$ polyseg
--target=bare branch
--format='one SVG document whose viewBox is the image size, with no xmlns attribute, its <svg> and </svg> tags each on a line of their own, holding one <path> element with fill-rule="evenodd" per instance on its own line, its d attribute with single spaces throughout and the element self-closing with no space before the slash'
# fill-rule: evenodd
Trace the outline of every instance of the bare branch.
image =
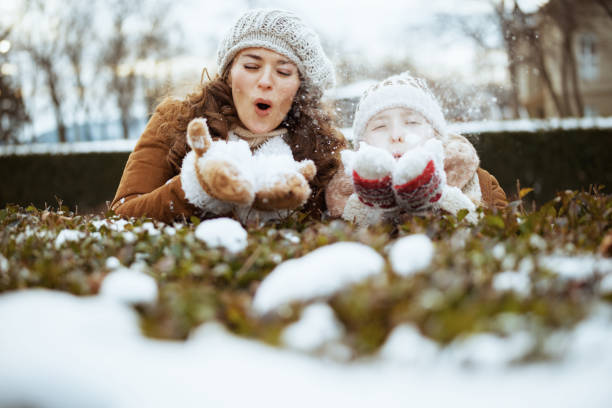
<svg viewBox="0 0 612 408">
<path fill-rule="evenodd" d="M 605 11 L 610 18 L 612 18 L 612 1 L 608 0 L 595 0 L 595 2 L 601 6 Z"/>
</svg>

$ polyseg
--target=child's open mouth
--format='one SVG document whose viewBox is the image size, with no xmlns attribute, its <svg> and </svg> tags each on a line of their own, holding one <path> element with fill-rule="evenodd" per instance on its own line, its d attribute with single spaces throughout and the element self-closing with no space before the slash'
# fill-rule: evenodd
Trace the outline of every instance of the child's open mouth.
<svg viewBox="0 0 612 408">
<path fill-rule="evenodd" d="M 261 116 L 265 116 L 268 115 L 272 106 L 271 101 L 260 99 L 259 99 L 255 101 L 255 109 L 257 114 Z"/>
</svg>

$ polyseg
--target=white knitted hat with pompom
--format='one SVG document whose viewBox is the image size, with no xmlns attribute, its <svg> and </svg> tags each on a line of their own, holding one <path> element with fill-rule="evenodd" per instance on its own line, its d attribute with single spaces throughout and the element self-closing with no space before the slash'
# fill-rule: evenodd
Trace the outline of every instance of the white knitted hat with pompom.
<svg viewBox="0 0 612 408">
<path fill-rule="evenodd" d="M 355 140 L 362 140 L 368 122 L 373 116 L 386 109 L 401 107 L 409 108 L 421 114 L 432 126 L 444 141 L 446 137 L 446 122 L 440 105 L 423 79 L 413 77 L 408 71 L 390 77 L 368 88 L 363 94 L 357 107 L 354 118 L 353 129 Z"/>
<path fill-rule="evenodd" d="M 298 16 L 291 12 L 275 9 L 252 9 L 241 15 L 227 32 L 219 45 L 217 53 L 217 63 L 219 73 L 223 73 L 231 63 L 238 52 L 246 48 L 257 47 L 269 49 L 285 56 L 295 63 L 305 82 L 321 92 L 335 85 L 335 78 L 333 66 L 325 54 L 317 34 L 307 26 L 303 22 Z"/>
</svg>

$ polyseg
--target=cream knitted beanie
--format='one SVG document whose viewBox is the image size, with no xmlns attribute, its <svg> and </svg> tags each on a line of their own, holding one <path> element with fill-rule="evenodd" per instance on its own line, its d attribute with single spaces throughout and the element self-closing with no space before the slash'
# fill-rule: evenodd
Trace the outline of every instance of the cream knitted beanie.
<svg viewBox="0 0 612 408">
<path fill-rule="evenodd" d="M 362 140 L 368 122 L 373 116 L 386 109 L 401 107 L 409 108 L 423 115 L 430 123 L 444 141 L 446 137 L 446 122 L 440 105 L 423 79 L 413 77 L 410 73 L 405 72 L 386 79 L 370 87 L 364 92 L 356 109 L 353 126 L 355 140 Z"/>
<path fill-rule="evenodd" d="M 223 73 L 230 64 L 237 53 L 244 49 L 252 47 L 260 47 L 269 49 L 285 56 L 295 63 L 305 82 L 321 92 L 336 85 L 333 66 L 325 54 L 316 33 L 304 24 L 298 16 L 291 12 L 273 9 L 255 9 L 245 12 L 229 29 L 219 45 L 217 53 L 217 62 L 219 73 Z"/>
</svg>

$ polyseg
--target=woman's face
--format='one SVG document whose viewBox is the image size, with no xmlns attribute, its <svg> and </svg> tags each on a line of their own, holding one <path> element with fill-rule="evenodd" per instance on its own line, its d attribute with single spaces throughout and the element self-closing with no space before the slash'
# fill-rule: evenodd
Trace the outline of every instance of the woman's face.
<svg viewBox="0 0 612 408">
<path fill-rule="evenodd" d="M 435 132 L 433 128 L 425 118 L 420 114 L 410 109 L 399 107 L 384 110 L 371 118 L 367 124 L 364 136 L 364 141 L 370 145 L 382 148 L 390 152 L 397 159 L 407 151 L 424 144 L 428 140 L 435 137 Z"/>
<path fill-rule="evenodd" d="M 232 97 L 240 120 L 247 129 L 256 134 L 269 132 L 277 128 L 286 116 L 290 109 L 300 84 L 299 72 L 296 65 L 284 56 L 273 51 L 263 48 L 248 48 L 243 50 L 235 57 L 230 70 L 229 81 L 232 92 Z"/>
</svg>

